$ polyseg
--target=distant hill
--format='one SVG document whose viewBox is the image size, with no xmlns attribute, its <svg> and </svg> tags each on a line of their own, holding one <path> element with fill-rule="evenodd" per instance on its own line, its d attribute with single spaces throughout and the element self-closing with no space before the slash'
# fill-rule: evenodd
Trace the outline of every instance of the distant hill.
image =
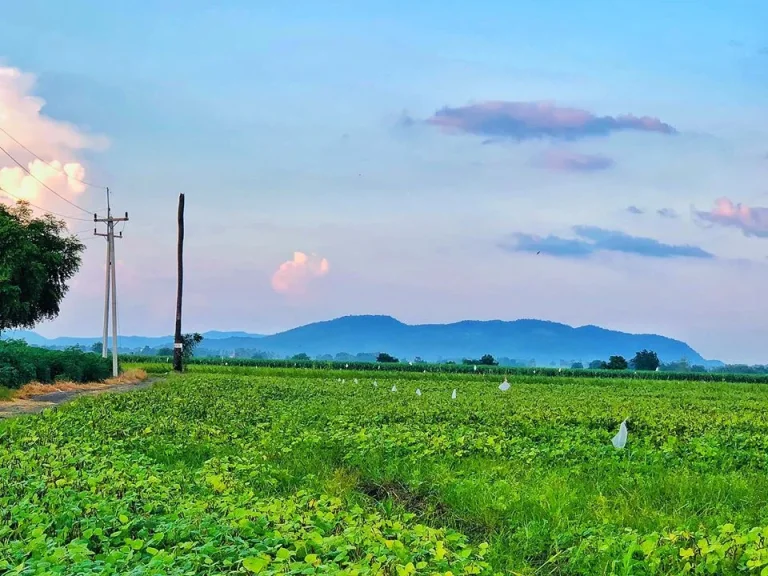
<svg viewBox="0 0 768 576">
<path fill-rule="evenodd" d="M 643 348 L 656 351 L 662 361 L 676 361 L 685 356 L 691 364 L 709 364 L 704 358 L 684 342 L 653 334 L 631 334 L 590 326 L 576 328 L 563 324 L 547 321 L 526 319 L 511 321 L 464 321 L 450 324 L 408 325 L 388 316 L 348 316 L 333 320 L 311 324 L 262 338 L 258 344 L 260 349 L 282 355 L 304 352 L 311 356 L 341 352 L 387 352 L 396 356 L 410 358 L 420 356 L 426 360 L 476 358 L 488 353 L 498 357 L 506 357 L 523 360 L 535 359 L 539 366 L 560 361 L 606 359 L 611 355 L 618 354 L 630 358 Z"/>
<path fill-rule="evenodd" d="M 101 342 L 101 337 L 60 337 L 48 339 L 32 331 L 19 330 L 3 332 L 0 339 L 18 339 L 25 340 L 29 345 L 40 346 L 65 347 L 81 345 L 88 347 L 97 342 Z M 132 349 L 140 349 L 145 347 L 156 348 L 172 346 L 174 339 L 172 335 L 156 337 L 134 336 L 125 336 L 121 335 L 118 339 L 121 348 Z M 229 332 L 213 331 L 202 333 L 206 344 L 221 340 L 244 338 L 250 342 L 263 337 L 259 334 L 251 334 L 240 331 Z"/>
<path fill-rule="evenodd" d="M 655 350 L 663 362 L 673 362 L 685 357 L 690 363 L 708 366 L 721 365 L 719 361 L 708 361 L 684 342 L 653 334 L 632 334 L 591 326 L 573 327 L 556 322 L 528 319 L 509 321 L 464 321 L 448 324 L 408 325 L 388 316 L 348 316 L 310 324 L 268 336 L 238 332 L 206 332 L 201 346 L 210 353 L 228 354 L 238 349 L 265 352 L 281 357 L 304 353 L 313 357 L 344 352 L 352 354 L 387 352 L 396 356 L 411 359 L 417 356 L 429 361 L 469 358 L 477 358 L 485 354 L 525 361 L 535 360 L 538 365 L 575 361 L 587 362 L 617 354 L 630 358 L 641 349 Z M 34 345 L 49 346 L 90 345 L 100 338 L 57 338 L 48 340 L 32 332 L 8 332 L 2 336 L 22 338 Z M 156 348 L 168 345 L 174 340 L 170 336 L 160 337 L 121 336 L 119 345 L 124 349 Z"/>
</svg>

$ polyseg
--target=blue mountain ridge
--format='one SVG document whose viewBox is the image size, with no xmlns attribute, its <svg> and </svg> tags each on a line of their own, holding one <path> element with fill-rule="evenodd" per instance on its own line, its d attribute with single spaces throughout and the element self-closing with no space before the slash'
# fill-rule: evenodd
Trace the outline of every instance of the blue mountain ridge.
<svg viewBox="0 0 768 576">
<path fill-rule="evenodd" d="M 711 366 L 722 364 L 717 361 L 709 361 L 684 342 L 656 334 L 631 334 L 590 325 L 577 327 L 555 322 L 532 319 L 479 321 L 469 320 L 446 324 L 407 325 L 390 316 L 374 315 L 359 315 L 312 323 L 275 334 L 263 336 L 244 332 L 206 332 L 201 346 L 210 352 L 227 353 L 237 349 L 248 349 L 283 356 L 305 353 L 313 357 L 326 354 L 372 352 L 387 352 L 399 357 L 412 358 L 418 356 L 428 361 L 479 357 L 485 354 L 522 360 L 535 359 L 539 366 L 563 360 L 588 362 L 595 359 L 605 359 L 615 354 L 630 358 L 641 349 L 655 350 L 662 361 L 669 362 L 686 358 L 689 363 Z M 46 339 L 33 332 L 5 332 L 2 338 L 22 338 L 32 345 L 45 346 L 68 346 L 78 344 L 88 346 L 101 338 L 79 338 L 65 337 Z M 172 337 L 120 336 L 120 348 L 162 347 L 171 343 Z"/>
</svg>

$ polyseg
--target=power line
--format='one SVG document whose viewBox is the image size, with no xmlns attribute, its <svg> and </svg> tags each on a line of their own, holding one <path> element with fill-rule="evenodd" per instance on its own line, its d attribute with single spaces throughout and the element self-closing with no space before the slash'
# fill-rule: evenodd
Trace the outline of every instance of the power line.
<svg viewBox="0 0 768 576">
<path fill-rule="evenodd" d="M 96 185 L 69 175 L 64 170 L 57 167 L 44 160 L 34 152 L 25 146 L 6 130 L 0 126 L 0 131 L 1 131 L 19 146 L 37 159 L 53 169 L 65 175 L 69 178 L 87 186 L 104 190 L 105 186 Z"/>
<path fill-rule="evenodd" d="M 86 222 L 91 222 L 92 220 L 60 214 L 43 208 L 34 204 L 15 195 L 0 187 L 0 192 L 4 193 L 9 197 L 14 199 L 20 202 L 24 202 L 28 204 L 32 207 L 42 211 L 47 214 L 61 218 Z"/>
<path fill-rule="evenodd" d="M 33 175 L 31 171 L 21 163 L 4 148 L 0 145 L 0 151 L 4 152 L 11 159 L 23 170 L 30 176 L 48 190 L 54 194 L 58 197 L 74 207 L 90 215 L 92 212 L 83 208 L 72 202 L 51 188 L 41 180 L 34 175 Z"/>
</svg>

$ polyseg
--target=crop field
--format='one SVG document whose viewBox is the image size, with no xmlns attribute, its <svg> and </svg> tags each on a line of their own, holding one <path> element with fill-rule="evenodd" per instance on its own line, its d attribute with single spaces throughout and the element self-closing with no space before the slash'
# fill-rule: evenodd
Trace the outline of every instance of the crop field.
<svg viewBox="0 0 768 576">
<path fill-rule="evenodd" d="M 207 366 L 192 366 L 184 376 L 171 376 L 146 391 L 79 399 L 56 410 L 0 422 L 0 574 L 391 574 L 399 576 L 414 574 L 768 574 L 768 385 L 515 375 L 507 392 L 500 391 L 498 375 L 441 374 Z M 625 449 L 615 449 L 610 441 L 626 418 L 629 432 Z"/>
</svg>

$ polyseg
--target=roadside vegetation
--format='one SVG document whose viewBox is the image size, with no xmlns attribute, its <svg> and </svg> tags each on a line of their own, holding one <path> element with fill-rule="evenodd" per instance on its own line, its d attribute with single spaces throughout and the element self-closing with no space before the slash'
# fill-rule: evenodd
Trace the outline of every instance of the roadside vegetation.
<svg viewBox="0 0 768 576">
<path fill-rule="evenodd" d="M 30 382 L 37 382 L 45 384 L 51 384 L 59 380 L 82 383 L 101 381 L 111 376 L 111 361 L 95 354 L 82 352 L 78 350 L 56 351 L 29 346 L 22 341 L 0 341 L 0 388 L 17 389 Z"/>
</svg>

